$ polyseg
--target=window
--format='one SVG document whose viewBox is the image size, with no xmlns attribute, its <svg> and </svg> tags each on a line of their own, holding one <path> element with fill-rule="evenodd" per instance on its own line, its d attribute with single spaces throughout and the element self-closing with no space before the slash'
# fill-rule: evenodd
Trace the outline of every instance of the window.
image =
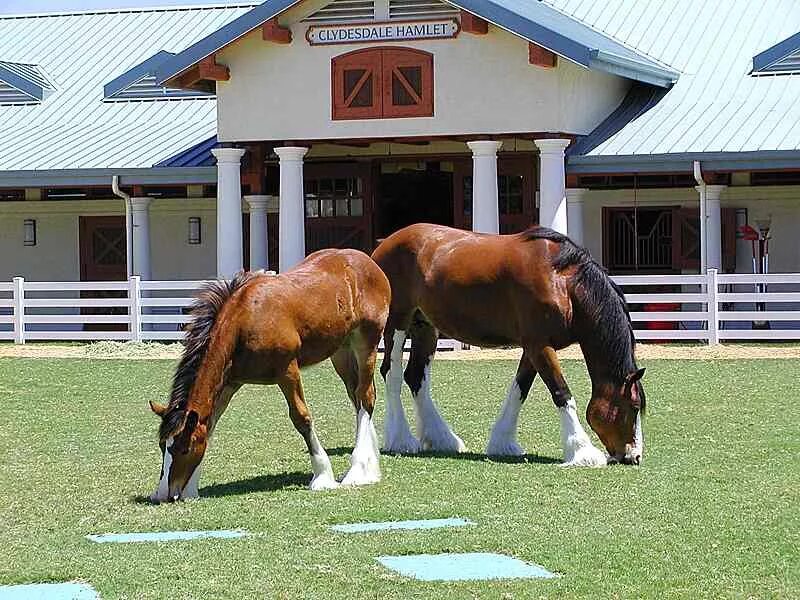
<svg viewBox="0 0 800 600">
<path fill-rule="evenodd" d="M 327 178 L 307 179 L 305 183 L 305 209 L 307 218 L 334 217 L 359 217 L 363 215 L 363 193 L 361 177 L 346 177 L 344 178 Z"/>
<path fill-rule="evenodd" d="M 332 72 L 333 120 L 417 117 L 433 116 L 433 57 L 431 53 L 405 48 L 377 48 L 354 51 L 332 59 Z"/>
</svg>

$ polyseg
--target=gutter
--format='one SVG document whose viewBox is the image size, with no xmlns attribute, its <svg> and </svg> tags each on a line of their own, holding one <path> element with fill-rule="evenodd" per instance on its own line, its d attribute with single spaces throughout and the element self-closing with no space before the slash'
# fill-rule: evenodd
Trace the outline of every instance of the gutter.
<svg viewBox="0 0 800 600">
<path fill-rule="evenodd" d="M 707 210 L 706 206 L 707 190 L 707 186 L 702 174 L 701 164 L 698 159 L 693 162 L 693 174 L 698 184 L 700 197 L 700 252 L 700 273 L 703 274 L 707 271 L 707 249 L 706 230 Z"/>
<path fill-rule="evenodd" d="M 112 190 L 114 194 L 123 199 L 125 203 L 126 237 L 126 263 L 127 277 L 129 280 L 133 272 L 132 231 L 132 216 L 131 197 L 119 188 L 119 175 L 112 175 Z"/>
</svg>

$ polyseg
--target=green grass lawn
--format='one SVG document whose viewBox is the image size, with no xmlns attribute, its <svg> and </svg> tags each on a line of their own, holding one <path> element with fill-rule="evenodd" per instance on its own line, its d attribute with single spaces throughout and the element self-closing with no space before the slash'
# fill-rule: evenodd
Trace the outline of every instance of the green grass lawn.
<svg viewBox="0 0 800 600">
<path fill-rule="evenodd" d="M 155 418 L 147 408 L 147 399 L 165 400 L 173 367 L 170 361 L 118 361 L 2 359 L 0 373 L 0 584 L 86 579 L 106 598 L 406 598 L 673 597 L 800 598 L 800 406 L 798 361 L 648 361 L 645 382 L 649 407 L 644 466 L 596 469 L 561 469 L 557 414 L 539 379 L 523 412 L 520 439 L 531 454 L 525 461 L 493 462 L 480 455 L 515 365 L 510 362 L 438 362 L 434 368 L 434 393 L 445 416 L 474 453 L 461 457 L 382 457 L 383 482 L 372 487 L 312 493 L 306 489 L 311 470 L 301 437 L 292 429 L 278 388 L 247 386 L 237 395 L 219 427 L 205 461 L 199 501 L 153 507 L 141 499 L 155 488 L 160 465 Z M 471 551 L 503 552 L 563 574 L 561 579 L 427 584 L 394 575 L 373 560 L 377 555 Z M 356 422 L 341 384 L 328 364 L 306 371 L 305 387 L 321 439 L 330 452 L 337 477 L 345 471 Z M 256 535 L 250 538 L 149 544 L 93 544 L 82 537 L 88 533 L 245 528 Z M 471 518 L 478 526 L 428 531 L 346 535 L 328 531 L 333 523 L 447 517 Z M 582 362 L 568 361 L 564 368 L 583 413 L 589 387 Z M 383 412 L 381 401 L 376 412 L 379 431 Z"/>
</svg>

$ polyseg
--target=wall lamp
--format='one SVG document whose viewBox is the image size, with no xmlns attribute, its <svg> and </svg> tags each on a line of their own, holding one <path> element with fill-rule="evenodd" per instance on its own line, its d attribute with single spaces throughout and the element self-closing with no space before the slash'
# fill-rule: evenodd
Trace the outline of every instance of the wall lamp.
<svg viewBox="0 0 800 600">
<path fill-rule="evenodd" d="M 32 219 L 26 219 L 23 221 L 24 231 L 24 246 L 35 246 L 37 242 L 36 237 L 36 220 Z"/>
<path fill-rule="evenodd" d="M 188 222 L 188 243 L 191 245 L 197 245 L 201 244 L 201 217 L 189 217 Z"/>
</svg>

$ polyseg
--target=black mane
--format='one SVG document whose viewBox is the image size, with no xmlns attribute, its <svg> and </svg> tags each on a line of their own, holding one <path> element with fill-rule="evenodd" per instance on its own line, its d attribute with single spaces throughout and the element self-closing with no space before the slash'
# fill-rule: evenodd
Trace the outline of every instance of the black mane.
<svg viewBox="0 0 800 600">
<path fill-rule="evenodd" d="M 239 272 L 231 281 L 219 280 L 208 283 L 197 294 L 190 308 L 191 320 L 186 328 L 184 342 L 184 352 L 175 372 L 167 411 L 163 417 L 158 436 L 163 440 L 181 425 L 185 416 L 186 404 L 197 375 L 208 350 L 212 329 L 225 302 L 253 276 L 251 272 Z"/>
<path fill-rule="evenodd" d="M 570 267 L 577 267 L 572 279 L 573 299 L 577 302 L 582 313 L 590 321 L 600 346 L 610 361 L 611 375 L 621 384 L 627 375 L 637 370 L 634 356 L 635 338 L 626 299 L 620 286 L 612 281 L 605 268 L 593 260 L 588 250 L 578 245 L 565 235 L 544 227 L 533 226 L 522 234 L 528 240 L 544 239 L 560 245 L 560 250 L 552 259 L 552 266 L 557 271 L 562 271 Z"/>
</svg>

